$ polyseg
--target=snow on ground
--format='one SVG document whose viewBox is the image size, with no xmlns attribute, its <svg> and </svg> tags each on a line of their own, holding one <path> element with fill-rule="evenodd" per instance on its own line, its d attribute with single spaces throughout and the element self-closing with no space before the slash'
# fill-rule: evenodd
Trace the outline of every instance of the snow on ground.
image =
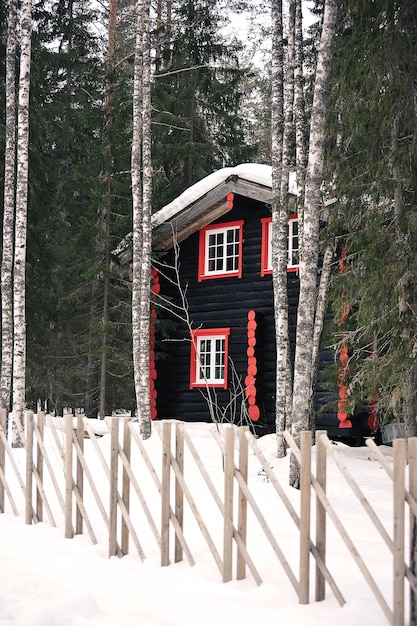
<svg viewBox="0 0 417 626">
<path fill-rule="evenodd" d="M 157 547 L 143 544 L 147 558 L 142 562 L 134 551 L 124 558 L 108 558 L 106 541 L 93 546 L 87 534 L 70 539 L 64 539 L 63 521 L 59 519 L 58 528 L 52 528 L 47 521 L 32 526 L 24 525 L 24 505 L 14 490 L 22 517 L 14 517 L 6 497 L 6 513 L 0 516 L 1 555 L 0 560 L 0 626 L 138 626 L 227 626 L 231 623 L 241 626 L 276 623 L 288 626 L 320 626 L 334 622 L 341 626 L 383 626 L 387 621 L 353 560 L 330 523 L 328 527 L 329 547 L 327 560 L 331 571 L 346 600 L 342 608 L 328 589 L 325 602 L 314 602 L 314 581 L 311 586 L 311 604 L 300 605 L 293 589 L 271 549 L 267 549 L 259 526 L 251 521 L 248 546 L 264 581 L 257 587 L 250 573 L 244 581 L 221 582 L 221 576 L 195 523 L 185 521 L 186 539 L 192 543 L 196 564 L 193 568 L 185 561 L 160 568 L 160 556 Z M 344 524 L 354 536 L 358 546 L 387 600 L 391 604 L 391 561 L 386 548 L 333 462 L 328 463 L 328 493 Z M 388 530 L 392 530 L 391 492 L 389 479 L 379 463 L 372 458 L 368 448 L 350 448 L 338 443 L 336 448 Z M 249 481 L 259 504 L 275 518 L 277 539 L 297 572 L 298 537 L 290 517 L 275 511 L 275 492 L 271 484 L 258 475 L 261 466 L 255 456 L 250 454 Z M 206 465 L 221 494 L 223 489 L 218 446 L 214 444 L 209 424 L 194 424 L 187 427 L 202 458 L 207 453 Z M 299 493 L 287 486 L 288 458 L 278 460 L 275 456 L 275 439 L 273 435 L 260 438 L 259 444 L 293 503 L 297 502 Z M 160 467 L 160 439 L 155 433 L 144 444 L 156 467 Z M 195 472 L 185 473 L 192 491 L 195 478 L 197 489 L 202 489 Z M 109 435 L 97 440 L 106 455 L 108 450 Z M 392 449 L 383 445 L 385 454 L 392 456 Z M 19 450 L 20 462 L 24 468 L 24 452 Z M 86 451 L 93 443 L 85 439 Z"/>
</svg>

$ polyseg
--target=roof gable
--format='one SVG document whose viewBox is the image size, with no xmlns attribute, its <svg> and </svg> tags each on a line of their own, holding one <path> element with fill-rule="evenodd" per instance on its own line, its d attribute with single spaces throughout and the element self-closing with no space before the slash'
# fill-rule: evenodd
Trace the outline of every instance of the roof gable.
<svg viewBox="0 0 417 626">
<path fill-rule="evenodd" d="M 153 238 L 153 246 L 155 250 L 167 250 L 174 245 L 173 233 L 177 242 L 181 242 L 192 234 L 220 217 L 232 208 L 227 196 L 232 193 L 258 200 L 267 203 L 271 202 L 272 196 L 272 181 L 271 166 L 251 163 L 221 169 L 199 181 L 186 190 L 174 200 L 152 216 Z"/>
</svg>

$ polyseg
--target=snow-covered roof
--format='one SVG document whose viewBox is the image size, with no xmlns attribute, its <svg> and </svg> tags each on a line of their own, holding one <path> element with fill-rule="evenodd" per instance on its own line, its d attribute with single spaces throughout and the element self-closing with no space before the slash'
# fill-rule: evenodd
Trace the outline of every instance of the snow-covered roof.
<svg viewBox="0 0 417 626">
<path fill-rule="evenodd" d="M 241 179 L 261 185 L 272 190 L 272 170 L 271 166 L 253 163 L 246 163 L 231 167 L 227 167 L 216 171 L 197 182 L 187 189 L 179 196 L 152 216 L 152 225 L 155 226 L 167 222 L 185 208 L 195 202 L 203 196 L 231 178 L 236 176 Z"/>
<path fill-rule="evenodd" d="M 228 200 L 228 194 L 233 193 L 267 203 L 271 202 L 272 196 L 272 171 L 271 166 L 253 163 L 246 163 L 232 167 L 227 167 L 214 172 L 191 186 L 175 199 L 152 216 L 153 236 L 153 246 L 155 250 L 165 250 L 171 248 L 174 242 L 173 233 L 177 242 L 182 241 L 201 228 L 209 224 L 230 210 L 231 206 Z"/>
<path fill-rule="evenodd" d="M 223 168 L 216 171 L 192 185 L 171 202 L 152 215 L 153 240 L 153 249 L 158 250 L 166 250 L 172 247 L 175 239 L 178 243 L 188 237 L 201 228 L 209 224 L 227 212 L 231 206 L 227 197 L 231 193 L 254 199 L 266 203 L 270 203 L 272 199 L 272 166 L 255 163 L 245 163 L 236 166 Z M 131 239 L 128 235 L 113 253 L 117 256 L 122 263 L 126 263 L 131 258 Z M 297 194 L 295 175 L 290 174 L 289 187 L 290 194 Z"/>
</svg>

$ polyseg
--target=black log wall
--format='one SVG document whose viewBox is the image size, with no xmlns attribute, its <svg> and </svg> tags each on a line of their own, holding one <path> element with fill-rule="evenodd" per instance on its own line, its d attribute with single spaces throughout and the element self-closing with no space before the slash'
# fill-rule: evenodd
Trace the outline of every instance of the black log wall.
<svg viewBox="0 0 417 626">
<path fill-rule="evenodd" d="M 199 237 L 197 232 L 180 244 L 180 272 L 182 289 L 186 289 L 190 318 L 193 329 L 202 328 L 230 327 L 229 356 L 233 363 L 233 368 L 229 368 L 229 390 L 212 389 L 219 418 L 225 414 L 226 419 L 239 422 L 242 417 L 241 405 L 245 400 L 244 394 L 236 396 L 236 390 L 240 385 L 243 389 L 247 366 L 247 335 L 248 311 L 255 310 L 257 323 L 255 355 L 258 369 L 256 380 L 257 394 L 257 404 L 260 410 L 260 417 L 255 429 L 258 433 L 274 431 L 275 425 L 274 397 L 275 389 L 275 342 L 272 281 L 272 275 L 261 277 L 261 219 L 270 216 L 270 210 L 265 204 L 236 195 L 233 209 L 216 222 L 220 223 L 244 219 L 243 238 L 243 269 L 241 278 L 230 277 L 198 281 L 198 249 Z M 158 374 L 156 382 L 158 419 L 174 419 L 189 421 L 211 421 L 204 390 L 190 389 L 190 337 L 187 325 L 175 319 L 176 326 L 169 339 L 157 341 L 156 365 Z M 296 273 L 288 273 L 289 317 L 291 342 L 293 349 L 299 286 L 299 281 Z M 177 304 L 180 304 L 179 290 L 161 277 L 161 292 Z M 317 399 L 320 405 L 329 399 L 329 394 L 317 387 Z M 329 362 L 328 353 L 321 359 L 320 368 Z M 165 260 L 167 264 L 173 264 L 172 254 L 168 254 Z M 166 311 L 159 311 L 158 318 L 168 317 Z M 337 419 L 334 413 L 331 418 L 337 425 Z"/>
</svg>

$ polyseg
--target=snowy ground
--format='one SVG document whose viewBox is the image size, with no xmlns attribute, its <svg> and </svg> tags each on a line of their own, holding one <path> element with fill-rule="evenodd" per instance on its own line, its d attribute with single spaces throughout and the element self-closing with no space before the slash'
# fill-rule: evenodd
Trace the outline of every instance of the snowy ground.
<svg viewBox="0 0 417 626">
<path fill-rule="evenodd" d="M 185 561 L 162 568 L 159 564 L 160 555 L 154 545 L 150 549 L 144 544 L 147 557 L 143 563 L 134 552 L 123 558 L 107 558 L 107 543 L 92 545 L 87 534 L 71 539 L 64 539 L 62 520 L 55 529 L 46 521 L 33 526 L 24 525 L 24 504 L 18 500 L 22 516 L 14 517 L 6 498 L 6 513 L 0 516 L 1 553 L 0 560 L 0 626 L 138 626 L 227 626 L 232 622 L 240 626 L 275 623 L 287 626 L 320 626 L 333 622 L 340 626 L 381 626 L 388 623 L 357 567 L 330 524 L 328 528 L 329 543 L 328 560 L 329 567 L 346 600 L 342 608 L 328 589 L 326 601 L 315 603 L 313 582 L 310 605 L 299 605 L 294 591 L 271 550 L 267 550 L 258 526 L 251 531 L 251 549 L 264 581 L 258 588 L 250 575 L 243 581 L 221 582 L 221 576 L 195 525 L 194 568 Z M 334 464 L 329 461 L 328 492 L 344 524 L 353 535 L 387 601 L 391 604 L 392 573 L 389 553 Z M 390 481 L 378 462 L 373 460 L 368 448 L 351 448 L 338 444 L 337 449 L 389 532 L 392 528 L 392 518 Z M 278 460 L 275 456 L 275 443 L 273 435 L 259 439 L 259 444 L 294 503 L 299 493 L 287 487 L 288 459 Z M 275 494 L 272 485 L 258 476 L 260 466 L 255 456 L 251 454 L 249 474 L 259 502 L 272 511 Z M 297 537 L 289 517 L 279 514 L 277 536 L 296 569 Z M 208 467 L 217 454 L 209 425 L 190 425 L 192 440 L 198 443 L 200 454 L 208 453 Z M 160 462 L 160 441 L 156 433 L 145 444 L 156 468 Z M 214 466 L 210 471 L 222 494 L 221 474 Z M 109 435 L 98 440 L 104 452 L 108 451 Z M 392 448 L 382 447 L 388 457 L 392 456 Z M 191 522 L 188 532 L 194 532 Z"/>
</svg>

